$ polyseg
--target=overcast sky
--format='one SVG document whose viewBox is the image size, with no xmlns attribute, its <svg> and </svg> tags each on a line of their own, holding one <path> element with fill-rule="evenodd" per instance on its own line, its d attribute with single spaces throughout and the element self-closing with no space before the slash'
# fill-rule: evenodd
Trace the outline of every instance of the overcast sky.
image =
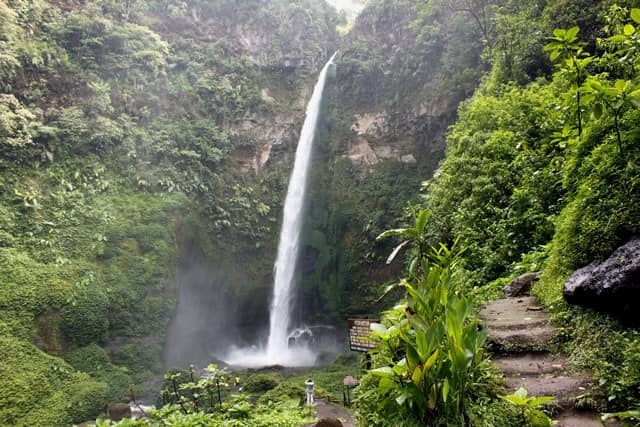
<svg viewBox="0 0 640 427">
<path fill-rule="evenodd" d="M 331 4 L 339 10 L 342 9 L 346 11 L 349 16 L 354 16 L 361 11 L 364 6 L 365 0 L 327 0 L 327 2 Z"/>
</svg>

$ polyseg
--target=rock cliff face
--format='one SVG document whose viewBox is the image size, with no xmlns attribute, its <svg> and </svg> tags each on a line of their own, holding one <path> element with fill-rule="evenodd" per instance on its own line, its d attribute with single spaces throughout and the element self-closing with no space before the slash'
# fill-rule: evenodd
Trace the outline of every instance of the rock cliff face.
<svg viewBox="0 0 640 427">
<path fill-rule="evenodd" d="M 421 182 L 431 177 L 444 155 L 446 129 L 455 119 L 458 104 L 472 93 L 480 73 L 479 43 L 466 16 L 436 11 L 424 17 L 418 12 L 416 1 L 374 1 L 362 11 L 351 31 L 342 42 L 339 51 L 336 81 L 329 90 L 331 101 L 327 130 L 319 144 L 319 158 L 326 162 L 325 171 L 317 171 L 311 187 L 310 211 L 302 290 L 303 302 L 319 321 L 336 320 L 345 315 L 361 315 L 376 312 L 377 285 L 396 274 L 401 265 L 386 266 L 384 261 L 390 250 L 389 243 L 377 243 L 374 238 L 384 230 L 400 226 L 407 200 L 413 200 L 419 192 Z"/>
<path fill-rule="evenodd" d="M 170 328 L 164 355 L 166 366 L 197 364 L 201 366 L 222 355 L 230 345 L 247 345 L 263 334 L 267 320 L 282 205 L 307 102 L 319 70 L 334 51 L 337 43 L 337 14 L 327 4 L 310 1 L 296 2 L 251 0 L 247 2 L 194 3 L 187 23 L 170 21 L 167 25 L 175 31 L 188 24 L 206 45 L 223 39 L 228 55 L 244 59 L 246 68 L 237 72 L 250 73 L 256 88 L 256 103 L 223 123 L 230 134 L 232 149 L 224 165 L 225 197 L 237 204 L 238 214 L 253 217 L 250 223 L 241 223 L 230 211 L 222 212 L 217 208 L 212 212 L 204 211 L 195 223 L 189 223 L 183 228 L 180 239 L 182 251 L 178 274 L 180 283 L 177 308 Z M 207 222 L 220 222 L 222 230 L 213 231 L 207 229 Z M 250 212 L 257 201 L 258 212 Z"/>
<path fill-rule="evenodd" d="M 233 150 L 226 164 L 239 186 L 257 188 L 277 176 L 277 184 L 264 189 L 271 192 L 270 212 L 256 224 L 267 229 L 261 242 L 232 234 L 215 237 L 221 242 L 199 242 L 197 229 L 187 232 L 189 267 L 180 275 L 192 279 L 191 268 L 198 272 L 196 281 L 185 280 L 183 300 L 192 301 L 189 306 L 178 304 L 177 318 L 186 316 L 186 311 L 212 313 L 208 318 L 217 327 L 207 328 L 205 321 L 198 334 L 203 339 L 196 346 L 202 360 L 231 343 L 223 334 L 232 329 L 241 340 L 251 341 L 263 331 L 267 318 L 282 203 L 305 108 L 318 71 L 330 53 L 339 48 L 336 76 L 329 81 L 325 96 L 323 118 L 317 130 L 313 168 L 310 179 L 307 222 L 300 265 L 300 289 L 294 317 L 301 323 L 339 324 L 347 316 L 375 311 L 376 285 L 396 274 L 400 265 L 385 266 L 390 243 L 377 243 L 374 238 L 385 229 L 396 227 L 401 220 L 406 202 L 417 195 L 422 181 L 430 177 L 444 154 L 444 133 L 455 118 L 458 103 L 472 92 L 479 62 L 477 41 L 465 28 L 468 23 L 464 16 L 436 13 L 424 18 L 416 18 L 414 0 L 375 2 L 361 13 L 352 31 L 338 45 L 335 33 L 336 16 L 307 2 L 305 14 L 297 6 L 284 8 L 256 0 L 234 13 L 194 10 L 191 23 L 204 40 L 229 39 L 229 52 L 248 57 L 259 81 L 257 105 L 226 123 L 233 139 Z M 169 347 L 180 348 L 187 345 L 174 337 L 182 334 L 174 324 Z M 216 288 L 217 301 L 191 296 Z M 250 12 L 259 6 L 268 12 L 263 17 Z M 168 364 L 189 362 L 170 355 Z M 458 84 L 464 74 L 465 85 Z M 317 17 L 310 23 L 308 14 Z M 229 198 L 239 197 L 230 191 Z"/>
<path fill-rule="evenodd" d="M 379 161 L 389 160 L 424 165 L 424 179 L 428 177 L 444 154 L 444 133 L 454 119 L 458 103 L 472 93 L 479 74 L 478 40 L 465 28 L 471 26 L 466 16 L 436 10 L 423 17 L 419 14 L 417 2 L 404 0 L 395 2 L 387 1 L 379 2 L 365 9 L 345 41 L 338 67 L 339 80 L 338 109 L 345 115 L 344 120 L 351 122 L 350 129 L 335 146 L 336 155 L 360 161 L 365 140 Z M 467 77 L 465 86 L 458 83 L 463 76 Z M 375 163 L 373 156 L 363 156 Z"/>
</svg>

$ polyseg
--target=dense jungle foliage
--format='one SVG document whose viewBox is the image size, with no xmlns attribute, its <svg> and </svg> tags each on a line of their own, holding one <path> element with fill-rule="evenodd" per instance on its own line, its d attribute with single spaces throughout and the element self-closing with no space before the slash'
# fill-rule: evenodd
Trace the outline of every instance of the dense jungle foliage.
<svg viewBox="0 0 640 427">
<path fill-rule="evenodd" d="M 175 303 L 177 266 L 181 241 L 199 234 L 212 255 L 222 246 L 227 257 L 250 249 L 252 258 L 271 257 L 277 220 L 288 168 L 281 153 L 266 174 L 243 173 L 237 163 L 259 147 L 254 135 L 242 127 L 243 118 L 268 121 L 279 114 L 289 115 L 296 129 L 302 107 L 294 102 L 308 77 L 334 43 L 339 15 L 323 3 L 276 1 L 105 1 L 59 2 L 13 0 L 0 2 L 0 319 L 1 338 L 0 425 L 56 426 L 85 421 L 104 410 L 106 403 L 126 400 L 130 383 L 142 393 L 152 379 L 162 375 L 162 346 Z M 299 72 L 286 63 L 294 60 L 307 66 Z M 270 263 L 252 265 L 270 272 Z"/>
<path fill-rule="evenodd" d="M 180 261 L 197 256 L 223 270 L 226 284 L 216 289 L 222 305 L 252 312 L 239 327 L 249 329 L 264 322 L 282 200 L 306 98 L 319 67 L 339 46 L 338 69 L 319 131 L 301 270 L 301 297 L 312 321 L 334 323 L 349 315 L 374 315 L 395 297 L 405 295 L 399 306 L 383 312 L 382 325 L 374 334 L 384 347 L 373 359 L 374 369 L 363 378 L 356 410 L 363 425 L 526 425 L 520 415 L 496 397 L 496 377 L 483 356 L 483 336 L 477 332 L 471 307 L 496 296 L 507 279 L 529 270 L 544 272 L 533 292 L 553 311 L 574 368 L 592 368 L 598 388 L 585 402 L 599 410 L 623 410 L 640 406 L 640 333 L 605 315 L 565 305 L 561 285 L 575 269 L 604 258 L 640 230 L 640 80 L 639 59 L 640 21 L 638 1 L 372 0 L 342 40 L 337 33 L 345 18 L 322 2 L 311 0 L 187 0 L 77 1 L 11 0 L 0 2 L 0 332 L 0 425 L 63 426 L 96 418 L 110 402 L 127 401 L 131 383 L 137 393 L 156 392 L 164 369 L 162 352 L 176 300 Z M 145 421 L 126 421 L 121 425 L 159 425 L 167 420 L 182 425 L 297 425 L 308 421 L 308 413 L 295 410 L 296 386 L 268 378 L 252 378 L 257 387 L 277 385 L 252 401 L 226 394 L 224 402 L 194 403 L 195 389 L 212 399 L 211 376 L 184 382 L 189 408 L 171 405 Z M 394 244 L 376 237 L 398 223 L 408 200 L 412 224 L 402 232 L 415 244 L 405 268 L 383 265 Z M 379 156 L 374 163 L 357 163 L 349 149 L 363 141 Z M 385 118 L 378 130 L 360 133 L 353 122 L 368 115 Z M 401 276 L 406 278 L 380 302 L 381 284 Z M 329 382 L 338 385 L 342 369 Z"/>
<path fill-rule="evenodd" d="M 593 261 L 601 261 L 639 232 L 639 138 L 640 76 L 637 68 L 640 15 L 637 2 L 445 2 L 423 4 L 425 10 L 442 5 L 467 13 L 490 17 L 484 32 L 484 59 L 489 68 L 474 96 L 460 105 L 458 118 L 447 134 L 447 155 L 434 177 L 424 183 L 421 204 L 431 213 L 424 233 L 417 234 L 429 245 L 464 245 L 459 264 L 464 269 L 463 288 L 474 295 L 476 305 L 498 296 L 509 279 L 528 271 L 544 272 L 533 293 L 555 313 L 555 320 L 563 330 L 563 344 L 574 368 L 593 369 L 597 383 L 594 393 L 584 397 L 584 404 L 600 410 L 622 410 L 638 407 L 640 337 L 635 327 L 595 311 L 567 306 L 562 297 L 562 285 L 573 271 Z M 362 391 L 369 399 L 358 401 L 359 419 L 368 425 L 422 425 L 428 415 L 433 424 L 514 425 L 516 418 L 507 409 L 474 393 L 467 396 L 466 421 L 452 421 L 446 400 L 429 408 L 420 408 L 420 402 L 442 399 L 444 381 L 450 389 L 449 375 L 430 368 L 428 379 L 414 369 L 437 363 L 412 348 L 432 342 L 423 338 L 422 344 L 402 342 L 411 339 L 418 341 L 421 333 L 433 331 L 437 322 L 422 324 L 420 311 L 430 307 L 423 289 L 440 289 L 438 283 L 428 283 L 432 266 L 425 264 L 423 275 L 415 276 L 415 262 L 408 260 L 408 279 L 399 283 L 407 292 L 401 304 L 383 314 L 383 328 L 372 333 L 382 342 L 375 368 L 363 379 Z M 487 370 L 484 385 L 491 385 L 491 374 Z M 472 379 L 475 371 L 473 363 L 467 370 Z M 449 345 L 449 339 L 441 339 L 442 349 Z"/>
<path fill-rule="evenodd" d="M 562 285 L 573 271 L 591 262 L 604 260 L 618 247 L 640 231 L 638 145 L 640 94 L 637 47 L 640 19 L 637 2 L 576 2 L 557 4 L 538 4 L 503 16 L 497 8 L 497 40 L 509 38 L 512 44 L 506 51 L 498 40 L 493 53 L 493 68 L 474 96 L 460 107 L 458 122 L 449 131 L 447 156 L 437 174 L 424 188 L 425 205 L 430 209 L 434 225 L 427 232 L 432 242 L 452 242 L 459 238 L 466 243 L 465 268 L 471 273 L 470 284 L 480 287 L 502 277 L 513 277 L 523 272 L 542 270 L 543 276 L 533 292 L 553 310 L 565 334 L 566 346 L 574 366 L 593 369 L 599 385 L 591 403 L 601 409 L 627 409 L 638 405 L 639 367 L 637 354 L 640 342 L 637 330 L 605 315 L 567 306 L 562 297 Z M 543 29 L 544 36 L 531 41 L 531 34 L 518 24 L 524 19 L 533 27 Z M 534 74 L 526 68 L 530 62 L 520 58 L 531 58 L 538 65 Z"/>
</svg>

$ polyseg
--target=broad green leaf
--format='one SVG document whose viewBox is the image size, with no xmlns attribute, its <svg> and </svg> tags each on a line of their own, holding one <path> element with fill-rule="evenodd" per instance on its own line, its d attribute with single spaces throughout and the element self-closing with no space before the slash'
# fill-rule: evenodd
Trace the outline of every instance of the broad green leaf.
<svg viewBox="0 0 640 427">
<path fill-rule="evenodd" d="M 405 393 L 403 393 L 400 395 L 395 399 L 398 405 L 402 406 L 405 403 L 409 396 Z"/>
<path fill-rule="evenodd" d="M 624 80 L 618 79 L 620 80 L 616 80 L 614 88 L 619 92 L 624 92 L 628 86 L 628 82 Z"/>
<path fill-rule="evenodd" d="M 581 105 L 589 105 L 593 103 L 595 99 L 595 96 L 592 94 L 585 94 L 581 99 Z"/>
<path fill-rule="evenodd" d="M 631 17 L 636 23 L 640 24 L 640 9 L 638 8 L 633 8 L 630 13 Z"/>
<path fill-rule="evenodd" d="M 591 78 L 586 82 L 586 86 L 596 91 L 603 91 L 604 86 L 601 82 L 593 78 Z"/>
<path fill-rule="evenodd" d="M 631 92 L 627 94 L 627 97 L 631 99 L 640 99 L 640 89 L 638 90 L 634 90 Z"/>
<path fill-rule="evenodd" d="M 437 399 L 436 386 L 435 383 L 429 390 L 428 395 L 428 399 L 427 404 L 428 408 L 432 410 L 436 407 L 437 403 Z"/>
<path fill-rule="evenodd" d="M 544 46 L 543 50 L 546 51 L 550 51 L 558 49 L 559 49 L 563 46 L 559 43 L 555 42 L 551 42 Z"/>
<path fill-rule="evenodd" d="M 545 404 L 554 400 L 554 397 L 550 396 L 539 396 L 541 397 L 537 397 L 531 398 L 531 399 L 528 403 L 529 408 L 534 408 Z"/>
<path fill-rule="evenodd" d="M 627 37 L 621 34 L 618 34 L 607 38 L 606 40 L 613 43 L 618 43 L 623 42 L 627 40 Z"/>
<path fill-rule="evenodd" d="M 400 283 L 393 283 L 395 284 L 388 285 L 385 289 L 382 294 L 378 299 L 377 301 L 379 302 L 382 300 L 390 293 L 400 286 L 402 286 L 402 284 Z"/>
<path fill-rule="evenodd" d="M 617 418 L 622 420 L 631 419 L 637 420 L 640 419 L 640 409 L 636 410 L 630 410 L 621 412 L 613 413 L 605 413 L 601 418 L 604 422 L 612 418 Z"/>
<path fill-rule="evenodd" d="M 514 394 L 510 395 L 505 395 L 507 396 L 499 395 L 498 397 L 514 405 L 519 406 L 526 406 L 527 400 L 528 399 L 523 399 L 520 397 Z"/>
<path fill-rule="evenodd" d="M 421 381 L 423 376 L 423 372 L 420 366 L 416 366 L 416 367 L 414 370 L 411 378 L 414 383 L 419 384 Z"/>
<path fill-rule="evenodd" d="M 396 387 L 396 383 L 392 380 L 390 378 L 384 377 L 382 378 L 381 378 L 379 383 L 378 386 L 382 394 L 385 394 Z"/>
<path fill-rule="evenodd" d="M 557 38 L 562 40 L 566 38 L 567 33 L 566 30 L 562 29 L 554 29 L 553 33 Z"/>
<path fill-rule="evenodd" d="M 561 52 L 559 51 L 553 51 L 550 55 L 550 60 L 553 61 L 554 61 L 560 56 Z"/>
<path fill-rule="evenodd" d="M 427 223 L 428 217 L 430 212 L 426 210 L 422 210 L 419 214 L 416 220 L 415 228 L 418 235 L 421 235 L 423 232 Z"/>
<path fill-rule="evenodd" d="M 394 377 L 394 373 L 391 367 L 387 366 L 383 366 L 383 367 L 378 368 L 368 371 L 370 373 L 375 376 L 387 378 L 392 378 Z"/>
<path fill-rule="evenodd" d="M 552 427 L 552 423 L 550 418 L 540 410 L 528 410 L 526 414 L 527 419 L 532 427 Z"/>
<path fill-rule="evenodd" d="M 406 240 L 400 244 L 394 248 L 394 249 L 387 259 L 386 262 L 387 265 L 391 263 L 395 258 L 400 251 L 401 250 L 410 242 L 410 240 Z"/>
<path fill-rule="evenodd" d="M 626 24 L 623 29 L 623 31 L 626 36 L 630 36 L 634 34 L 636 30 L 634 26 L 631 24 Z"/>
<path fill-rule="evenodd" d="M 439 349 L 436 349 L 433 353 L 427 360 L 424 365 L 424 370 L 425 372 L 429 370 L 436 362 L 438 358 L 439 354 Z"/>
<path fill-rule="evenodd" d="M 572 27 L 566 31 L 566 38 L 568 41 L 572 41 L 575 40 L 576 37 L 579 32 L 579 27 L 577 26 Z"/>
<path fill-rule="evenodd" d="M 381 324 L 379 323 L 371 323 L 370 326 L 370 330 L 374 333 L 382 337 L 388 336 L 389 332 L 387 328 Z"/>
<path fill-rule="evenodd" d="M 414 370 L 421 362 L 418 353 L 413 345 L 412 345 L 408 343 L 406 345 L 406 357 L 408 365 L 410 371 Z"/>
<path fill-rule="evenodd" d="M 521 386 L 513 395 L 514 395 L 522 399 L 526 399 L 528 396 L 528 394 L 525 388 Z"/>
<path fill-rule="evenodd" d="M 416 269 L 418 264 L 419 258 L 417 257 L 413 257 L 411 260 L 409 268 L 409 274 L 412 275 L 416 272 Z"/>
<path fill-rule="evenodd" d="M 399 364 L 395 364 L 392 369 L 397 376 L 406 377 L 409 372 L 409 370 L 405 358 L 401 359 L 406 362 L 401 365 Z"/>
<path fill-rule="evenodd" d="M 430 348 L 428 347 L 428 343 L 425 330 L 415 329 L 416 345 L 419 356 L 421 360 L 424 360 L 430 352 Z"/>
<path fill-rule="evenodd" d="M 380 234 L 376 239 L 377 240 L 385 239 L 386 238 L 396 236 L 411 237 L 415 237 L 416 235 L 415 229 L 411 228 L 398 228 L 400 229 L 396 229 L 388 230 Z"/>
</svg>

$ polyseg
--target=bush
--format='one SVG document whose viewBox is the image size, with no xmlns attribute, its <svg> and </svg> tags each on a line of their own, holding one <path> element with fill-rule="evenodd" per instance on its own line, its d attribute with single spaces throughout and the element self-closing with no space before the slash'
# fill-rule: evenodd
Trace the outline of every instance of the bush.
<svg viewBox="0 0 640 427">
<path fill-rule="evenodd" d="M 289 382 L 283 382 L 281 383 L 262 394 L 258 400 L 258 403 L 262 404 L 266 404 L 269 402 L 284 402 L 293 399 L 299 399 L 300 397 L 305 395 L 305 389 L 300 385 L 293 384 Z"/>
<path fill-rule="evenodd" d="M 413 242 L 408 278 L 388 288 L 387 293 L 397 286 L 405 290 L 405 296 L 395 307 L 384 312 L 380 324 L 373 324 L 371 335 L 378 344 L 376 354 L 372 361 L 376 368 L 369 371 L 366 377 L 374 377 L 379 379 L 377 386 L 367 391 L 358 401 L 373 400 L 379 403 L 376 411 L 385 414 L 406 413 L 412 419 L 424 425 L 464 425 L 468 407 L 474 394 L 486 393 L 491 377 L 487 372 L 486 356 L 484 352 L 486 332 L 478 329 L 478 321 L 473 314 L 470 299 L 464 295 L 460 278 L 461 251 L 457 249 L 449 250 L 444 244 L 437 248 L 427 248 L 424 233 L 429 212 L 423 211 L 416 215 L 415 226 L 411 228 L 390 230 L 379 237 L 400 236 Z"/>
<path fill-rule="evenodd" d="M 68 391 L 69 395 L 68 408 L 68 412 L 74 422 L 78 423 L 89 420 L 94 419 L 99 413 L 104 411 L 108 402 L 108 385 L 103 382 L 91 380 L 85 380 L 70 384 Z"/>
<path fill-rule="evenodd" d="M 126 369 L 112 364 L 106 351 L 95 343 L 90 344 L 90 345 L 72 350 L 66 355 L 65 359 L 76 369 L 90 374 L 94 379 L 108 383 L 107 400 L 110 402 L 116 402 L 125 401 L 128 397 L 128 390 L 133 381 Z"/>
<path fill-rule="evenodd" d="M 265 374 L 253 374 L 247 378 L 245 385 L 245 390 L 252 393 L 263 393 L 275 388 L 280 382 L 273 377 Z"/>
<path fill-rule="evenodd" d="M 68 363 L 76 369 L 91 374 L 97 374 L 105 370 L 111 363 L 106 350 L 94 343 L 87 346 L 74 349 L 74 350 L 69 351 L 65 358 Z"/>
<path fill-rule="evenodd" d="M 87 288 L 76 291 L 74 300 L 62 309 L 60 328 L 64 335 L 69 341 L 82 346 L 94 342 L 102 343 L 107 339 L 109 326 L 108 317 L 108 299 L 101 289 L 94 284 L 90 284 Z"/>
</svg>

